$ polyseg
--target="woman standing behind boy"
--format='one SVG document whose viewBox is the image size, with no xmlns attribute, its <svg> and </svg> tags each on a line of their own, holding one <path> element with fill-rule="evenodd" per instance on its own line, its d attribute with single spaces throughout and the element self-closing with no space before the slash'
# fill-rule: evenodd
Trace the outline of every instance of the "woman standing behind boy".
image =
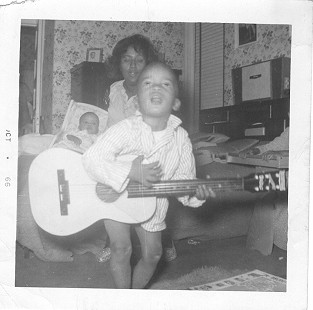
<svg viewBox="0 0 313 310">
<path fill-rule="evenodd" d="M 137 87 L 137 81 L 140 74 L 147 64 L 158 60 L 158 56 L 152 44 L 149 39 L 139 34 L 135 34 L 119 41 L 113 49 L 112 55 L 109 59 L 109 63 L 111 67 L 111 74 L 113 79 L 118 81 L 111 85 L 109 97 L 108 119 L 107 128 L 118 122 L 130 116 L 134 115 L 137 109 L 137 105 L 135 98 Z"/>
</svg>

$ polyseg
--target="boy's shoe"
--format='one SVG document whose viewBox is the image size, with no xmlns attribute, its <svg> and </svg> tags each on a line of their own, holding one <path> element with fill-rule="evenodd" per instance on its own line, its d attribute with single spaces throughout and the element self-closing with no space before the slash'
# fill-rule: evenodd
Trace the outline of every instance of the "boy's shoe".
<svg viewBox="0 0 313 310">
<path fill-rule="evenodd" d="M 111 252 L 110 247 L 106 247 L 101 251 L 100 255 L 97 256 L 97 261 L 101 263 L 109 261 L 111 257 Z"/>
<path fill-rule="evenodd" d="M 167 263 L 168 262 L 175 260 L 177 257 L 177 252 L 173 241 L 171 242 L 172 246 L 173 247 L 164 247 L 164 259 Z"/>
</svg>

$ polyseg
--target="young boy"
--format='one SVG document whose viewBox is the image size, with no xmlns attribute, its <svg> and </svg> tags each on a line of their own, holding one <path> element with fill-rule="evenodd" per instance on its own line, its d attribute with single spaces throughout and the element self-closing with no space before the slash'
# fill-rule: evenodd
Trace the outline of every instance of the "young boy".
<svg viewBox="0 0 313 310">
<path fill-rule="evenodd" d="M 122 192 L 131 180 L 139 182 L 148 187 L 160 180 L 195 179 L 195 166 L 191 143 L 186 132 L 180 125 L 181 121 L 171 114 L 171 110 L 178 110 L 181 102 L 177 99 L 178 87 L 176 77 L 170 68 L 161 63 L 152 63 L 145 67 L 138 80 L 137 98 L 140 112 L 138 111 L 135 116 L 130 117 L 109 128 L 83 156 L 84 167 L 91 177 L 99 182 L 109 185 L 118 192 Z M 155 213 L 151 218 L 140 224 L 134 226 L 140 242 L 142 255 L 132 274 L 130 262 L 132 247 L 130 232 L 130 225 L 107 219 L 103 221 L 110 239 L 111 255 L 110 266 L 114 281 L 117 288 L 144 288 L 151 278 L 162 254 L 161 231 L 165 229 L 165 219 L 169 201 L 165 198 L 158 198 Z M 194 197 L 185 196 L 178 198 L 183 204 L 192 207 L 200 207 L 208 197 L 215 197 L 214 191 L 204 186 L 199 186 Z M 126 155 L 132 155 L 137 158 L 131 162 L 122 159 Z"/>
<path fill-rule="evenodd" d="M 82 153 L 86 151 L 95 141 L 98 136 L 99 128 L 99 117 L 95 113 L 91 112 L 86 112 L 80 117 L 79 122 L 78 130 L 68 132 L 64 134 L 62 141 L 55 145 L 55 147 L 64 147 L 78 151 Z"/>
</svg>

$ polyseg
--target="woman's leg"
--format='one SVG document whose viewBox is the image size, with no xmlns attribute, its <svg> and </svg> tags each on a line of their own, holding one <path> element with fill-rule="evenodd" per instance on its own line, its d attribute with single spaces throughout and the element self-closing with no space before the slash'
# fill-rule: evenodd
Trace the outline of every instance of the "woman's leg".
<svg viewBox="0 0 313 310">
<path fill-rule="evenodd" d="M 132 284 L 132 288 L 137 289 L 143 288 L 147 285 L 153 274 L 161 257 L 162 253 L 161 231 L 159 232 L 150 232 L 146 231 L 140 226 L 136 226 L 135 229 L 140 241 L 142 257 L 137 264 L 134 270 Z"/>
<path fill-rule="evenodd" d="M 104 220 L 105 226 L 110 239 L 111 256 L 110 263 L 111 272 L 115 282 L 116 288 L 131 288 L 131 272 L 130 259 L 132 251 L 132 247 L 130 233 L 130 225 L 110 220 Z"/>
</svg>

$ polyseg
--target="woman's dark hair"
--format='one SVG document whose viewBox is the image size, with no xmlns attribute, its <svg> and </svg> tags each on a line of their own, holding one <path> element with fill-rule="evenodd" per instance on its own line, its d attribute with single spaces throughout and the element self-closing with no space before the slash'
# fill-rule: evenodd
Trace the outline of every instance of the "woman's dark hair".
<svg viewBox="0 0 313 310">
<path fill-rule="evenodd" d="M 158 60 L 158 55 L 153 46 L 152 42 L 148 38 L 140 34 L 136 34 L 125 38 L 119 41 L 115 46 L 112 53 L 108 60 L 108 64 L 110 69 L 110 78 L 113 80 L 119 80 L 123 79 L 122 75 L 120 71 L 120 65 L 122 56 L 125 54 L 129 47 L 133 47 L 136 52 L 141 54 L 145 59 L 147 64 L 154 62 Z"/>
</svg>

